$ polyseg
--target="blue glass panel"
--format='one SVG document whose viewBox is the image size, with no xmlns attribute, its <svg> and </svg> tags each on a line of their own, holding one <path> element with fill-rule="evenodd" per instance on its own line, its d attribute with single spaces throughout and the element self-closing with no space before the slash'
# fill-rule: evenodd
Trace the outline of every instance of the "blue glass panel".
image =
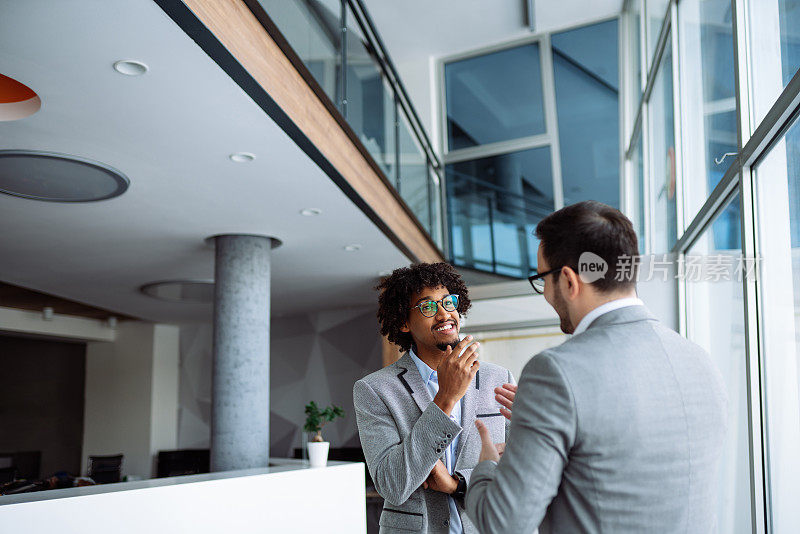
<svg viewBox="0 0 800 534">
<path fill-rule="evenodd" d="M 545 129 L 539 53 L 538 43 L 518 47 L 446 64 L 445 71 L 448 147 L 452 150 L 544 133 Z"/>
<path fill-rule="evenodd" d="M 617 21 L 613 20 L 557 34 L 552 37 L 552 45 L 564 198 L 565 206 L 584 200 L 596 200 L 615 207 L 619 207 L 619 101 L 618 78 Z"/>
</svg>

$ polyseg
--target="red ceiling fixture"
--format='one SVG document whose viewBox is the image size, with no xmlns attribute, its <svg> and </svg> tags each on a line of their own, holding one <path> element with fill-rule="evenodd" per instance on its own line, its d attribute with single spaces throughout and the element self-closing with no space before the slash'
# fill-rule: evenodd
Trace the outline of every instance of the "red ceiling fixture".
<svg viewBox="0 0 800 534">
<path fill-rule="evenodd" d="M 31 89 L 27 86 L 10 77 L 0 74 L 0 121 L 10 121 L 22 119 L 34 114 L 41 108 L 41 101 L 38 95 Z"/>
</svg>

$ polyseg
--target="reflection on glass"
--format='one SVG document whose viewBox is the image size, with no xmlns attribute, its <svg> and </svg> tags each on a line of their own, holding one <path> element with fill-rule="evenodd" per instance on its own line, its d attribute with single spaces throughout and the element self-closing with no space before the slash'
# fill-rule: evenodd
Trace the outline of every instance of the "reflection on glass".
<svg viewBox="0 0 800 534">
<path fill-rule="evenodd" d="M 544 133 L 545 127 L 539 53 L 539 46 L 535 43 L 445 64 L 445 72 L 448 148 L 452 150 Z"/>
<path fill-rule="evenodd" d="M 652 210 L 653 230 L 652 252 L 659 253 L 670 251 L 677 239 L 676 188 L 676 173 L 673 96 L 671 39 L 668 39 L 666 48 L 660 64 L 649 103 L 650 159 L 650 194 Z"/>
<path fill-rule="evenodd" d="M 744 330 L 744 317 L 741 252 L 741 242 L 727 239 L 731 234 L 730 224 L 740 225 L 738 195 L 724 211 L 729 215 L 718 218 L 687 253 L 683 266 L 686 287 L 689 337 L 709 352 L 713 361 L 722 373 L 728 396 L 728 415 L 727 434 L 719 469 L 717 509 L 718 532 L 733 533 L 751 533 L 749 445 L 746 360 Z"/>
<path fill-rule="evenodd" d="M 348 8 L 347 18 L 348 26 L 347 39 L 346 106 L 344 107 L 346 119 L 361 141 L 390 180 L 394 183 L 395 149 L 395 110 L 393 93 L 384 81 L 377 59 L 373 57 L 367 44 L 356 23 L 352 11 Z"/>
<path fill-rule="evenodd" d="M 640 253 L 645 253 L 645 199 L 643 138 L 640 134 L 635 149 L 632 156 L 631 163 L 632 178 L 631 185 L 633 190 L 634 210 L 631 217 L 638 239 Z"/>
<path fill-rule="evenodd" d="M 259 0 L 259 2 L 293 49 L 331 100 L 338 105 L 337 73 L 341 62 L 341 32 L 340 27 L 341 5 L 339 0 L 310 0 L 298 1 L 276 0 Z"/>
<path fill-rule="evenodd" d="M 753 70 L 752 87 L 756 121 L 762 120 L 782 91 L 800 68 L 800 3 L 796 0 L 759 0 L 749 2 L 749 26 L 751 34 L 750 39 Z"/>
<path fill-rule="evenodd" d="M 654 54 L 662 26 L 666 16 L 669 0 L 646 0 L 647 36 L 647 61 L 648 69 L 651 68 L 652 59 Z"/>
<path fill-rule="evenodd" d="M 399 126 L 399 170 L 400 178 L 397 188 L 402 197 L 431 236 L 433 234 L 432 230 L 434 215 L 432 209 L 438 209 L 438 204 L 433 206 L 431 200 L 433 195 L 431 182 L 425 155 L 412 132 L 405 114 L 401 112 Z"/>
<path fill-rule="evenodd" d="M 800 509 L 797 505 L 797 497 L 800 493 L 800 371 L 798 364 L 800 357 L 800 124 L 796 120 L 783 139 L 777 142 L 756 168 L 756 204 L 758 225 L 760 266 L 759 281 L 762 314 L 760 320 L 763 330 L 762 353 L 763 358 L 767 437 L 767 461 L 773 532 L 797 532 L 800 528 Z"/>
<path fill-rule="evenodd" d="M 451 230 L 451 249 L 456 264 L 518 277 L 528 276 L 531 269 L 535 269 L 538 242 L 532 234 L 537 223 L 554 210 L 550 149 L 544 147 L 451 164 L 446 167 L 446 179 L 448 194 L 448 213 Z"/>
<path fill-rule="evenodd" d="M 682 99 L 685 124 L 683 131 L 684 164 L 685 168 L 687 221 L 698 211 L 735 159 L 737 148 L 737 129 L 735 91 L 734 51 L 731 2 L 727 0 L 684 0 L 679 5 Z"/>
<path fill-rule="evenodd" d="M 615 207 L 619 207 L 619 98 L 618 79 L 617 20 L 613 20 L 552 35 L 552 49 L 560 147 L 564 204 L 568 205 L 584 200 L 596 200 Z"/>
<path fill-rule="evenodd" d="M 641 19 L 642 15 L 641 8 L 641 0 L 634 0 L 630 9 L 630 30 L 629 55 L 632 67 L 631 85 L 633 90 L 631 94 L 634 113 L 637 108 L 641 99 L 643 87 L 642 74 L 641 49 Z"/>
</svg>

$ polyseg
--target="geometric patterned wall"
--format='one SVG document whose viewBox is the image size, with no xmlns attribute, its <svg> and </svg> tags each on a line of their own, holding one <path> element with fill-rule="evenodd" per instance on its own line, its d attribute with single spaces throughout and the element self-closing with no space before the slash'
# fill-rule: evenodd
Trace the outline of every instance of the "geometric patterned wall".
<svg viewBox="0 0 800 534">
<path fill-rule="evenodd" d="M 352 400 L 353 382 L 382 367 L 382 343 L 375 314 L 376 306 L 320 311 L 272 319 L 270 357 L 270 454 L 277 457 L 291 456 L 293 450 L 308 438 L 301 435 L 304 418 L 303 408 L 308 401 L 313 400 L 323 407 L 333 403 L 345 409 L 345 419 L 338 419 L 323 430 L 323 436 L 333 447 L 360 446 Z M 209 443 L 212 331 L 210 324 L 182 326 L 180 338 L 180 395 L 178 448 L 206 448 Z"/>
</svg>

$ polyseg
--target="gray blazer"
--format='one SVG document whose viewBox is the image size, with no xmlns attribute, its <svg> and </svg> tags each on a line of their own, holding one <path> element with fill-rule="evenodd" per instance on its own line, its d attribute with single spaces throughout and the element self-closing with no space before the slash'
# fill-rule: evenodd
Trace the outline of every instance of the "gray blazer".
<svg viewBox="0 0 800 534">
<path fill-rule="evenodd" d="M 505 442 L 509 424 L 499 411 L 500 406 L 495 397 L 494 388 L 505 383 L 514 383 L 510 371 L 491 363 L 481 362 L 480 368 L 462 400 L 462 416 L 463 428 L 454 422 L 434 403 L 410 355 L 407 353 L 396 362 L 357 381 L 354 386 L 354 403 L 360 438 L 369 471 L 377 491 L 385 500 L 380 522 L 380 533 L 426 532 L 447 534 L 449 530 L 449 508 L 446 494 L 430 490 L 423 490 L 421 486 L 439 459 L 444 457 L 445 449 L 455 437 L 461 434 L 457 448 L 454 470 L 459 472 L 469 481 L 472 469 L 478 462 L 481 443 L 474 421 L 480 417 L 489 428 L 496 443 Z M 457 503 L 465 534 L 477 532 L 463 510 L 463 501 Z"/>
<path fill-rule="evenodd" d="M 661 325 L 642 305 L 614 310 L 598 317 L 586 331 L 533 357 L 523 369 L 513 409 L 509 442 L 499 463 L 484 461 L 474 469 L 465 502 L 468 514 L 481 533 L 531 533 L 539 526 L 540 532 L 579 533 L 611 532 L 616 533 L 709 533 L 715 528 L 717 471 L 726 429 L 726 396 L 721 375 L 701 348 Z"/>
</svg>

